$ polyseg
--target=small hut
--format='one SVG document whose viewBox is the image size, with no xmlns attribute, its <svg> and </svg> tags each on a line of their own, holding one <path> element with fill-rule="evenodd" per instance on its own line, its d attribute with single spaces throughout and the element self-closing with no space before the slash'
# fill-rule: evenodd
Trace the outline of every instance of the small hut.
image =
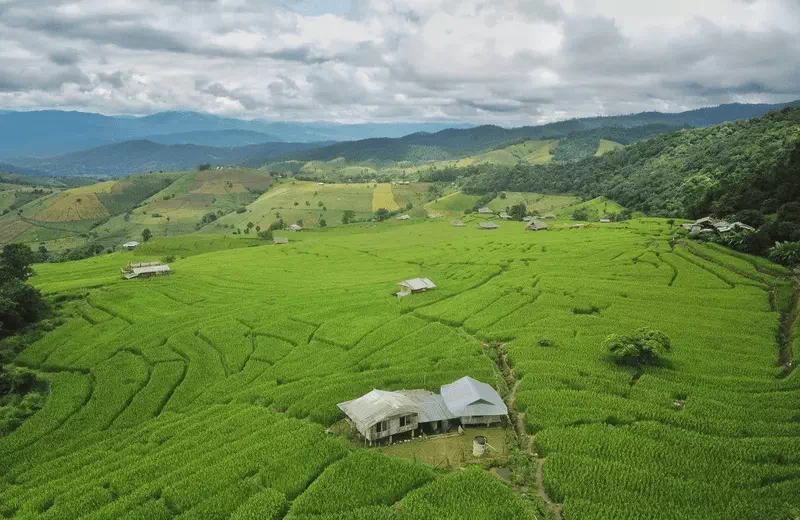
<svg viewBox="0 0 800 520">
<path fill-rule="evenodd" d="M 526 227 L 527 230 L 532 231 L 540 231 L 549 229 L 548 225 L 542 221 L 536 220 L 532 220 Z"/>
<path fill-rule="evenodd" d="M 407 214 L 402 215 L 395 218 L 398 220 L 410 220 L 411 217 Z"/>
<path fill-rule="evenodd" d="M 170 274 L 170 266 L 159 262 L 144 262 L 142 263 L 129 263 L 121 272 L 123 279 L 144 278 L 149 278 L 154 276 L 158 276 Z"/>
<path fill-rule="evenodd" d="M 287 227 L 289 228 L 286 228 L 290 231 L 297 232 L 302 231 L 305 229 L 303 227 L 297 224 L 293 224 Z"/>
<path fill-rule="evenodd" d="M 512 219 L 511 215 L 510 215 L 505 212 L 501 212 L 499 215 L 500 218 L 504 220 L 510 220 Z"/>
<path fill-rule="evenodd" d="M 547 214 L 543 216 L 544 219 L 549 220 L 553 220 L 557 218 L 555 214 Z"/>
<path fill-rule="evenodd" d="M 136 248 L 140 243 L 136 241 L 130 241 L 123 244 L 122 247 L 127 250 L 130 251 Z"/>
<path fill-rule="evenodd" d="M 478 213 L 481 214 L 493 215 L 494 213 L 495 212 L 491 209 L 487 207 L 483 207 L 478 209 Z"/>
<path fill-rule="evenodd" d="M 487 384 L 466 376 L 450 384 L 441 386 L 440 391 L 448 409 L 457 417 L 461 417 L 461 421 L 463 425 L 474 424 L 489 424 L 502 421 L 508 414 L 507 406 L 494 388 Z"/>
<path fill-rule="evenodd" d="M 428 278 L 414 278 L 398 283 L 401 288 L 397 295 L 399 297 L 404 297 L 413 293 L 424 292 L 430 289 L 435 289 L 436 285 Z"/>
<path fill-rule="evenodd" d="M 606 218 L 602 218 L 604 219 L 600 219 L 600 223 L 611 223 L 611 220 Z"/>
<path fill-rule="evenodd" d="M 288 244 L 289 243 L 289 239 L 285 237 L 274 237 L 273 240 L 273 244 L 278 245 L 284 244 Z"/>
<path fill-rule="evenodd" d="M 451 222 L 451 226 L 456 227 L 466 227 L 466 225 L 463 221 L 459 220 L 455 220 Z"/>
<path fill-rule="evenodd" d="M 492 230 L 499 229 L 500 226 L 497 223 L 493 222 L 480 222 L 479 224 L 479 228 L 485 230 Z"/>
</svg>

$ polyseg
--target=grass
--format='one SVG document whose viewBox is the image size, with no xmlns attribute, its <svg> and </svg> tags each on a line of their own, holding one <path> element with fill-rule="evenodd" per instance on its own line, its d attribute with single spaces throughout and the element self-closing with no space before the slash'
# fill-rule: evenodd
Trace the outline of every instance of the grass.
<svg viewBox="0 0 800 520">
<path fill-rule="evenodd" d="M 508 456 L 511 448 L 506 446 L 506 431 L 500 427 L 490 428 L 471 428 L 465 429 L 465 435 L 441 437 L 396 444 L 379 449 L 386 455 L 403 458 L 424 463 L 434 467 L 456 469 L 478 462 L 502 459 Z M 473 442 L 474 437 L 480 435 L 486 436 L 490 445 L 495 449 L 488 452 L 484 457 L 476 458 L 472 456 Z"/>
<path fill-rule="evenodd" d="M 599 156 L 603 155 L 608 152 L 614 150 L 624 148 L 624 145 L 609 140 L 601 139 L 597 150 L 594 156 Z"/>
<path fill-rule="evenodd" d="M 499 377 L 488 344 L 501 342 L 520 382 L 515 400 L 544 460 L 544 484 L 551 498 L 563 504 L 565 518 L 761 519 L 788 518 L 800 507 L 797 405 L 798 378 L 780 378 L 775 335 L 781 315 L 770 306 L 770 282 L 742 255 L 730 255 L 722 248 L 669 247 L 672 234 L 664 219 L 645 219 L 581 229 L 555 227 L 547 233 L 526 233 L 523 223 L 507 222 L 493 233 L 414 219 L 409 222 L 366 223 L 304 232 L 286 246 L 263 245 L 247 238 L 208 234 L 154 240 L 133 253 L 116 253 L 79 262 L 39 265 L 32 283 L 49 295 L 82 294 L 81 311 L 23 352 L 17 361 L 52 377 L 52 392 L 44 409 L 0 442 L 0 515 L 23 518 L 99 518 L 172 516 L 240 518 L 263 506 L 265 516 L 312 520 L 449 518 L 468 514 L 475 519 L 536 518 L 529 502 L 482 468 L 440 473 L 413 459 L 417 445 L 422 459 L 436 460 L 437 444 L 407 443 L 378 452 L 361 449 L 324 430 L 344 418 L 336 404 L 375 389 L 433 389 L 466 375 L 497 385 Z M 370 213 L 374 189 L 362 184 L 344 187 L 297 182 L 275 185 L 238 218 L 271 217 L 278 206 L 314 199 Z M 610 362 L 601 344 L 609 334 L 627 334 L 643 326 L 663 330 L 675 349 L 662 365 L 647 367 L 638 380 L 631 369 Z M 118 271 L 129 260 L 169 255 L 177 256 L 169 277 L 124 281 Z M 438 289 L 400 300 L 392 296 L 398 281 L 417 276 L 431 277 Z M 455 194 L 439 200 L 463 203 L 467 196 Z M 545 202 L 566 205 L 573 201 L 566 197 Z"/>
</svg>

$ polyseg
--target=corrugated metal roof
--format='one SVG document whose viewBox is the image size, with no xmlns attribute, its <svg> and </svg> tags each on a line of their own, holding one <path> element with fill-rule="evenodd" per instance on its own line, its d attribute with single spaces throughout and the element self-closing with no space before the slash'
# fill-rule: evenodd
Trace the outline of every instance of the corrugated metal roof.
<svg viewBox="0 0 800 520">
<path fill-rule="evenodd" d="M 418 420 L 420 423 L 454 419 L 456 417 L 448 408 L 442 396 L 425 390 L 406 390 L 397 393 L 402 394 L 411 400 L 417 408 Z"/>
<path fill-rule="evenodd" d="M 135 241 L 130 241 L 123 244 L 123 247 L 135 247 L 139 245 L 139 242 Z"/>
<path fill-rule="evenodd" d="M 549 226 L 545 223 L 541 221 L 533 220 L 527 225 L 527 229 L 534 230 L 542 230 L 549 229 Z"/>
<path fill-rule="evenodd" d="M 390 417 L 406 414 L 418 413 L 418 407 L 413 400 L 398 392 L 389 392 L 375 389 L 357 399 L 341 403 L 337 405 L 355 424 L 362 433 L 367 430 L 373 425 Z"/>
<path fill-rule="evenodd" d="M 481 229 L 498 229 L 499 225 L 493 222 L 482 222 L 478 224 Z"/>
<path fill-rule="evenodd" d="M 137 267 L 132 269 L 132 273 L 137 276 L 143 274 L 155 273 L 166 272 L 170 272 L 170 267 L 167 265 L 155 265 L 157 266 Z"/>
<path fill-rule="evenodd" d="M 478 213 L 483 214 L 493 214 L 494 212 L 494 211 L 487 207 L 483 207 L 478 209 Z"/>
<path fill-rule="evenodd" d="M 467 376 L 447 385 L 441 386 L 441 394 L 449 410 L 458 417 L 483 416 L 503 416 L 508 414 L 507 407 L 497 392 L 489 385 Z"/>
<path fill-rule="evenodd" d="M 289 242 L 288 238 L 282 237 L 277 237 L 273 238 L 273 243 L 276 244 L 286 244 Z"/>
<path fill-rule="evenodd" d="M 411 218 L 408 214 L 396 217 L 396 219 L 401 220 L 409 220 Z"/>
<path fill-rule="evenodd" d="M 415 291 L 417 290 L 430 289 L 436 288 L 436 285 L 428 278 L 414 278 L 398 283 L 398 285 L 408 288 Z"/>
</svg>

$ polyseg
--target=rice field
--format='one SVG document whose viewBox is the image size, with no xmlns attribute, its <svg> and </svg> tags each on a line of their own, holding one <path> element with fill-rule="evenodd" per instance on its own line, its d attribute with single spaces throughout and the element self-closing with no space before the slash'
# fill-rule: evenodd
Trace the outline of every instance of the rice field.
<svg viewBox="0 0 800 520">
<path fill-rule="evenodd" d="M 774 293 L 784 291 L 786 282 L 764 262 L 716 248 L 670 242 L 672 234 L 664 219 L 647 219 L 603 226 L 529 233 L 522 223 L 505 223 L 490 235 L 473 227 L 453 228 L 446 222 L 412 222 L 401 225 L 365 224 L 311 231 L 288 245 L 215 250 L 213 243 L 159 240 L 136 258 L 184 249 L 195 251 L 174 262 L 172 276 L 137 281 L 120 281 L 119 269 L 129 259 L 121 253 L 79 262 L 38 266 L 33 283 L 49 294 L 84 294 L 70 319 L 26 350 L 17 361 L 40 370 L 53 388 L 45 408 L 0 443 L 0 516 L 23 518 L 284 518 L 298 520 L 464 518 L 540 518 L 533 490 L 523 496 L 481 467 L 446 473 L 421 462 L 359 447 L 324 430 L 343 418 L 336 404 L 374 389 L 432 389 L 465 375 L 504 387 L 488 345 L 503 347 L 520 382 L 515 401 L 535 442 L 547 495 L 562 506 L 564 519 L 789 519 L 800 514 L 800 422 L 800 381 L 777 366 L 776 334 L 780 318 Z M 643 326 L 663 330 L 671 339 L 674 351 L 661 366 L 647 367 L 641 377 L 609 360 L 601 344 L 610 333 L 628 333 Z M 417 276 L 431 277 L 439 289 L 399 300 L 393 296 L 398 281 Z M 260 198 L 266 206 L 297 200 L 297 188 L 276 194 Z M 336 201 L 337 188 L 312 185 L 304 193 Z M 371 211 L 372 191 L 365 187 L 358 206 Z"/>
<path fill-rule="evenodd" d="M 392 189 L 392 185 L 389 183 L 376 184 L 373 195 L 372 207 L 373 211 L 383 208 L 391 211 L 395 211 L 400 208 L 400 207 L 396 201 Z"/>
<path fill-rule="evenodd" d="M 82 191 L 72 190 L 57 194 L 50 198 L 49 203 L 34 215 L 35 219 L 42 222 L 74 222 L 105 217 L 110 214 L 101 202 L 96 192 L 90 191 L 85 188 L 78 188 Z"/>
</svg>

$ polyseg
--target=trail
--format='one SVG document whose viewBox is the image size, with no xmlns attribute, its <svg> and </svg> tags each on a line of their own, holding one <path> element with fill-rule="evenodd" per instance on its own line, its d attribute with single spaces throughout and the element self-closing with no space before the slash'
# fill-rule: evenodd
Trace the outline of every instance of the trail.
<svg viewBox="0 0 800 520">
<path fill-rule="evenodd" d="M 517 394 L 522 381 L 515 370 L 509 363 L 509 356 L 502 343 L 495 347 L 497 354 L 496 362 L 497 368 L 511 389 L 507 402 L 509 410 L 509 416 L 513 424 L 519 446 L 527 455 L 530 462 L 536 464 L 535 479 L 536 495 L 542 499 L 557 520 L 562 520 L 562 514 L 563 506 L 553 501 L 549 496 L 545 487 L 543 469 L 546 458 L 539 456 L 535 448 L 535 435 L 528 435 L 526 425 L 526 413 L 517 410 Z M 484 348 L 489 348 L 489 344 L 484 344 Z"/>
</svg>

